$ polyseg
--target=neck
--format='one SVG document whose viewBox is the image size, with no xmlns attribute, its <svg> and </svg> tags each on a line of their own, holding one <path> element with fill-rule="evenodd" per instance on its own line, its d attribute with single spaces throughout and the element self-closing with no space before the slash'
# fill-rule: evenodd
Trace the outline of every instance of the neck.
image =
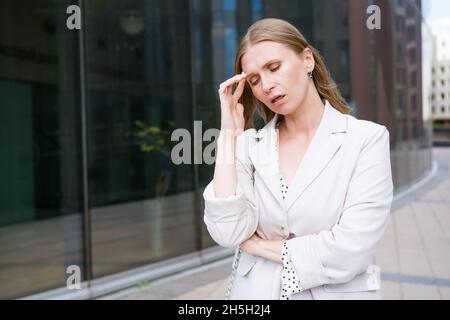
<svg viewBox="0 0 450 320">
<path fill-rule="evenodd" d="M 317 92 L 315 94 L 307 96 L 298 108 L 293 112 L 289 114 L 284 115 L 282 126 L 286 134 L 286 136 L 295 137 L 300 135 L 308 137 L 312 136 L 319 125 L 324 111 L 324 103 L 321 99 Z"/>
</svg>

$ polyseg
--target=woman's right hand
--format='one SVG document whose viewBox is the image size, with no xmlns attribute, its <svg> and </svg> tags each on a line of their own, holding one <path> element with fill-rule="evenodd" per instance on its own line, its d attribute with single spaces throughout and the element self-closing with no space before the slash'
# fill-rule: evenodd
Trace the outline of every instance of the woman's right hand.
<svg viewBox="0 0 450 320">
<path fill-rule="evenodd" d="M 220 100 L 221 114 L 221 131 L 226 130 L 226 132 L 231 133 L 236 136 L 243 132 L 245 124 L 244 113 L 244 108 L 242 104 L 238 102 L 243 92 L 245 84 L 246 74 L 242 73 L 231 78 L 222 83 L 221 84 L 218 91 Z M 238 84 L 234 93 L 232 92 L 234 84 Z"/>
</svg>

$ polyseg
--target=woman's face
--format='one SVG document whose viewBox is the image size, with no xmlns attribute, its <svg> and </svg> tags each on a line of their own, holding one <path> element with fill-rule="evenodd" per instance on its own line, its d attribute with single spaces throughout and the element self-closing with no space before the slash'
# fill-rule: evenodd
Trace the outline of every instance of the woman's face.
<svg viewBox="0 0 450 320">
<path fill-rule="evenodd" d="M 241 59 L 241 65 L 242 69 L 247 75 L 246 79 L 255 97 L 270 109 L 276 113 L 285 115 L 291 113 L 299 107 L 306 96 L 308 91 L 310 80 L 306 74 L 314 69 L 314 61 L 310 49 L 305 50 L 301 57 L 287 46 L 273 41 L 263 41 L 251 46 Z"/>
</svg>

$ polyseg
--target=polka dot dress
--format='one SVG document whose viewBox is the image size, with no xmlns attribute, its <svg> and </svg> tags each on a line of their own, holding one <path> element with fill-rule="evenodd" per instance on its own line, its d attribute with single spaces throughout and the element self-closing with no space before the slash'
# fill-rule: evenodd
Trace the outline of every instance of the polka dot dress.
<svg viewBox="0 0 450 320">
<path fill-rule="evenodd" d="M 292 295 L 302 290 L 297 276 L 296 271 L 290 257 L 288 249 L 288 244 L 285 240 L 282 247 L 282 260 L 283 268 L 281 276 L 281 281 L 282 283 L 280 300 L 290 300 Z M 281 193 L 283 201 L 285 201 L 288 190 L 288 187 L 281 175 L 280 174 Z M 278 144 L 277 146 L 277 152 L 278 150 Z"/>
<path fill-rule="evenodd" d="M 288 244 L 285 240 L 282 247 L 282 260 L 283 268 L 281 276 L 281 280 L 282 284 L 280 300 L 291 300 L 291 295 L 301 291 L 300 283 L 297 276 L 296 271 L 291 260 L 288 249 Z M 282 197 L 284 201 L 288 190 L 288 187 L 281 176 L 280 177 Z"/>
<path fill-rule="evenodd" d="M 287 242 L 283 242 L 282 255 L 283 268 L 281 276 L 282 286 L 281 291 L 281 295 L 280 300 L 291 300 L 291 295 L 301 291 L 301 289 L 297 275 L 292 262 L 289 255 Z"/>
<path fill-rule="evenodd" d="M 284 182 L 283 178 L 280 175 L 281 188 L 282 198 L 285 199 L 288 189 L 288 187 Z"/>
</svg>

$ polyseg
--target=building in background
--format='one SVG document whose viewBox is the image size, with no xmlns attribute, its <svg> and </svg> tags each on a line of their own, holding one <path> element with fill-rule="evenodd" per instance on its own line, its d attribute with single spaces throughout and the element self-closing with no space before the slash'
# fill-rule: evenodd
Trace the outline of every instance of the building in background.
<svg viewBox="0 0 450 320">
<path fill-rule="evenodd" d="M 187 128 L 195 137 L 194 120 L 202 121 L 202 130 L 219 127 L 220 111 L 217 94 L 217 85 L 233 75 L 234 55 L 239 39 L 253 22 L 266 16 L 286 19 L 300 29 L 312 45 L 319 49 L 335 80 L 358 118 L 372 120 L 387 126 L 391 136 L 392 164 L 396 191 L 403 188 L 424 174 L 431 166 L 431 141 L 422 113 L 420 1 L 304 0 L 179 0 L 79 1 L 84 17 L 81 30 L 68 30 L 66 9 L 73 1 L 49 1 L 5 0 L 0 3 L 0 174 L 3 178 L 0 197 L 0 298 L 81 294 L 66 289 L 67 267 L 80 266 L 85 296 L 93 296 L 133 284 L 139 279 L 150 279 L 213 259 L 216 249 L 203 224 L 202 190 L 212 177 L 213 165 L 201 164 L 174 165 L 169 158 L 174 142 L 169 137 L 174 128 Z M 377 4 L 381 10 L 381 30 L 366 29 L 367 6 Z M 210 141 L 194 141 L 206 147 Z"/>
<path fill-rule="evenodd" d="M 431 161 L 431 156 L 429 151 L 431 140 L 431 124 L 424 119 L 422 92 L 422 28 L 421 1 L 410 0 L 398 1 L 374 1 L 370 2 L 380 8 L 381 16 L 381 30 L 373 30 L 359 27 L 367 20 L 366 9 L 368 5 L 367 1 L 350 0 L 349 9 L 350 25 L 350 54 L 352 82 L 351 91 L 351 100 L 354 104 L 358 117 L 368 119 L 385 124 L 390 132 L 391 150 L 391 161 L 394 179 L 398 188 L 407 184 L 429 168 Z"/>
<path fill-rule="evenodd" d="M 434 52 L 432 62 L 432 111 L 433 119 L 436 129 L 442 128 L 446 128 L 450 129 L 450 35 L 450 21 L 445 21 L 436 22 L 432 25 Z"/>
</svg>

